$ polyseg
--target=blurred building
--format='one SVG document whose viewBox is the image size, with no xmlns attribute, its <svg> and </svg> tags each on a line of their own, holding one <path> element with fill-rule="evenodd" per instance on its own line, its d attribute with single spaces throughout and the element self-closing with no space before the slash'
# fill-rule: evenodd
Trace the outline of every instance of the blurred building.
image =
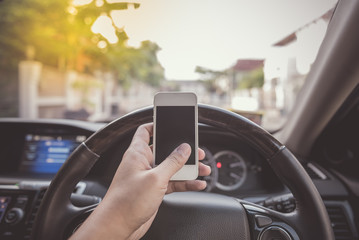
<svg viewBox="0 0 359 240">
<path fill-rule="evenodd" d="M 118 85 L 110 73 L 105 73 L 99 72 L 93 75 L 78 73 L 74 71 L 61 71 L 55 68 L 46 66 L 39 62 L 33 61 L 24 61 L 19 64 L 19 116 L 23 118 L 68 118 L 86 120 L 100 120 L 109 118 L 118 112 L 121 97 Z"/>
<path fill-rule="evenodd" d="M 264 64 L 264 59 L 239 59 L 233 67 L 234 81 L 233 87 L 236 88 L 238 87 L 238 84 L 243 77 L 250 72 L 257 69 L 262 68 L 263 68 Z"/>
<path fill-rule="evenodd" d="M 236 111 L 256 114 L 260 110 L 262 105 L 262 92 L 259 86 L 253 87 L 257 84 L 247 84 L 246 87 L 243 81 L 255 81 L 258 79 L 248 79 L 248 76 L 254 72 L 252 71 L 263 71 L 264 61 L 263 59 L 239 59 L 236 63 L 230 70 L 228 74 L 230 81 L 229 86 L 230 84 L 232 90 L 231 103 L 231 108 Z"/>
</svg>

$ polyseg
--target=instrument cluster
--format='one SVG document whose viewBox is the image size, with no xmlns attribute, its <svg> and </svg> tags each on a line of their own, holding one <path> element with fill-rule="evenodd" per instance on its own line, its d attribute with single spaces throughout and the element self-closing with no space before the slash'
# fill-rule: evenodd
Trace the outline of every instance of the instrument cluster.
<svg viewBox="0 0 359 240">
<path fill-rule="evenodd" d="M 244 185 L 250 181 L 249 175 L 259 177 L 262 171 L 262 167 L 257 163 L 251 160 L 252 159 L 247 159 L 238 152 L 233 150 L 225 149 L 220 150 L 213 153 L 206 147 L 200 147 L 205 151 L 206 155 L 205 159 L 202 162 L 205 164 L 210 166 L 212 171 L 210 175 L 201 179 L 205 180 L 207 183 L 207 187 L 204 191 L 211 192 L 221 191 L 224 192 L 231 192 L 239 190 L 244 187 Z"/>
</svg>

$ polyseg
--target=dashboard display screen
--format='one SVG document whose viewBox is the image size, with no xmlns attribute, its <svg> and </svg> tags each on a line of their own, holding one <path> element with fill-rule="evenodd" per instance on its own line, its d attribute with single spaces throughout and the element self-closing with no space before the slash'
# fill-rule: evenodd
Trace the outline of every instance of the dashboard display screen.
<svg viewBox="0 0 359 240">
<path fill-rule="evenodd" d="M 25 139 L 23 158 L 20 167 L 20 172 L 35 173 L 56 173 L 72 152 L 77 146 L 87 138 L 84 136 L 60 136 L 46 135 L 26 134 Z"/>
</svg>

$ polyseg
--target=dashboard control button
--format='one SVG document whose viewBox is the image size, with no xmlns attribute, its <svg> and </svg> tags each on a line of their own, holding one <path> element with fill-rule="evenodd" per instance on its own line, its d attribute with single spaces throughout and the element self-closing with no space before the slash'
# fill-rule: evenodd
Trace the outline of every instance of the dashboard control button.
<svg viewBox="0 0 359 240">
<path fill-rule="evenodd" d="M 9 224 L 15 224 L 22 220 L 24 213 L 22 209 L 18 208 L 11 208 L 7 213 L 5 217 L 5 222 Z"/>
<path fill-rule="evenodd" d="M 270 225 L 272 223 L 272 219 L 266 216 L 260 215 L 255 215 L 255 219 L 258 227 L 264 227 Z"/>
<path fill-rule="evenodd" d="M 273 227 L 269 227 L 262 231 L 258 240 L 292 240 L 291 236 L 282 228 L 277 226 L 271 226 Z"/>
<path fill-rule="evenodd" d="M 283 212 L 283 205 L 281 203 L 277 203 L 275 206 L 275 208 L 276 210 L 281 212 L 282 210 Z"/>
<path fill-rule="evenodd" d="M 7 231 L 5 232 L 0 235 L 0 239 L 16 239 L 14 237 L 14 233 L 10 231 Z"/>
<path fill-rule="evenodd" d="M 289 205 L 284 205 L 284 212 L 289 213 L 289 212 L 293 212 L 295 210 L 295 206 L 297 205 L 294 204 L 287 204 Z"/>
<path fill-rule="evenodd" d="M 285 213 L 289 213 L 294 211 L 296 207 L 296 203 L 295 200 L 291 194 L 287 194 L 283 196 L 274 197 L 266 199 L 264 201 L 257 203 L 259 204 L 270 209 L 281 212 Z"/>
<path fill-rule="evenodd" d="M 20 195 L 16 200 L 16 204 L 23 206 L 26 205 L 27 201 L 28 201 L 28 197 L 25 195 Z"/>
<path fill-rule="evenodd" d="M 264 201 L 265 206 L 271 206 L 275 203 L 274 202 L 273 198 L 270 198 Z"/>
<path fill-rule="evenodd" d="M 28 196 L 24 195 L 21 195 L 17 197 L 16 202 L 14 206 L 15 208 L 19 208 L 23 210 L 25 210 L 26 205 L 28 201 Z"/>
</svg>

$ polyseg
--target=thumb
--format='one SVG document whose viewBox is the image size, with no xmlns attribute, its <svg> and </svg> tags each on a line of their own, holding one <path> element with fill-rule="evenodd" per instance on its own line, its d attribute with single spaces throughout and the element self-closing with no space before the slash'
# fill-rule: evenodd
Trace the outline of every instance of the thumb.
<svg viewBox="0 0 359 240">
<path fill-rule="evenodd" d="M 172 152 L 162 163 L 155 168 L 155 170 L 159 172 L 159 174 L 169 180 L 176 172 L 180 170 L 187 161 L 191 153 L 191 148 L 189 144 L 185 143 L 183 143 Z"/>
</svg>

